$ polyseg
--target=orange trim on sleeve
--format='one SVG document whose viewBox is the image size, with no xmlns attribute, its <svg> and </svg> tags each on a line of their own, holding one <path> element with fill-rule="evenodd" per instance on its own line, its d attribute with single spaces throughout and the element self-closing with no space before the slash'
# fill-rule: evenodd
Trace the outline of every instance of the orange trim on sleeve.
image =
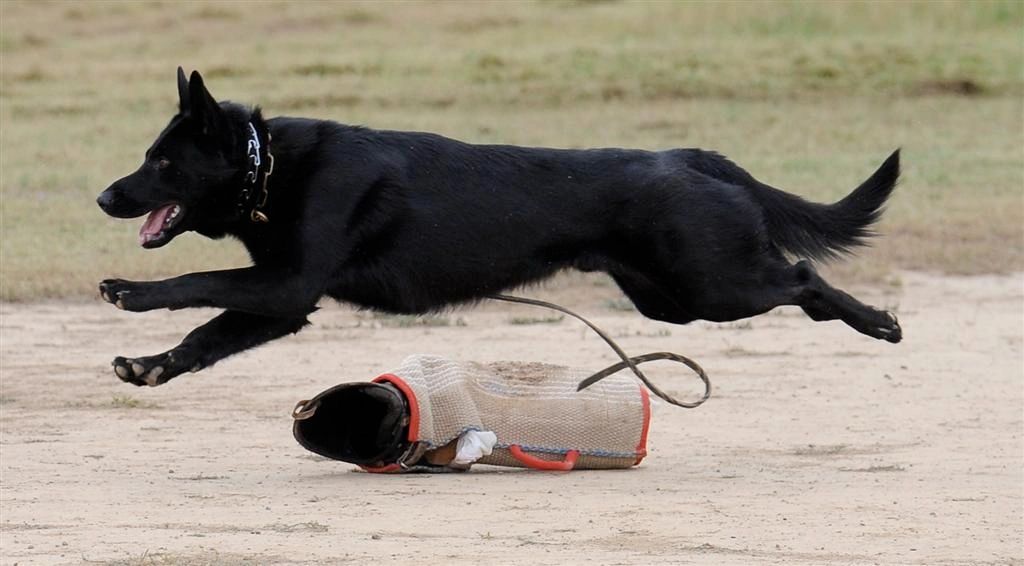
<svg viewBox="0 0 1024 566">
<path fill-rule="evenodd" d="M 371 473 L 390 473 L 395 472 L 401 469 L 398 463 L 393 463 L 385 466 L 376 467 L 358 466 L 365 471 Z"/>
<path fill-rule="evenodd" d="M 574 467 L 577 460 L 581 453 L 577 450 L 569 450 L 562 461 L 554 461 L 544 460 L 530 455 L 523 451 L 519 445 L 510 445 L 508 449 L 511 455 L 527 467 L 538 470 L 559 471 L 571 471 Z"/>
<path fill-rule="evenodd" d="M 409 407 L 410 415 L 408 438 L 409 442 L 415 442 L 419 441 L 420 414 L 418 401 L 414 392 L 410 386 L 400 378 L 393 374 L 384 374 L 372 380 L 375 383 L 386 382 L 391 384 L 398 388 L 406 398 Z"/>
<path fill-rule="evenodd" d="M 647 454 L 647 441 L 651 416 L 651 411 L 649 393 L 643 384 L 639 384 L 642 402 L 643 418 L 643 424 L 640 439 L 636 449 L 637 457 L 634 465 L 638 465 L 644 458 Z"/>
<path fill-rule="evenodd" d="M 417 443 L 419 434 L 420 416 L 418 401 L 415 394 L 409 385 L 400 378 L 393 374 L 383 374 L 373 380 L 374 384 L 384 382 L 389 383 L 396 387 L 405 397 L 409 406 L 410 418 L 408 434 L 408 441 Z M 401 467 L 397 462 L 383 466 L 377 467 L 359 466 L 364 470 L 370 473 L 391 473 L 400 471 Z"/>
</svg>

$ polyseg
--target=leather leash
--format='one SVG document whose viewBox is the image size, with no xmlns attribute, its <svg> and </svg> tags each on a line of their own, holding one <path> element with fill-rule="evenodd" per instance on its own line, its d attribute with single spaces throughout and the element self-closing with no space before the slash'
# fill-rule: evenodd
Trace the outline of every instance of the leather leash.
<svg viewBox="0 0 1024 566">
<path fill-rule="evenodd" d="M 562 306 L 544 301 L 499 294 L 488 296 L 494 300 L 543 307 L 558 311 L 573 317 L 582 322 L 602 338 L 622 361 L 601 370 L 580 382 L 577 390 L 583 390 L 604 378 L 626 368 L 630 369 L 653 394 L 670 404 L 684 408 L 696 408 L 705 402 L 711 395 L 711 383 L 706 373 L 700 365 L 686 356 L 669 352 L 659 352 L 630 357 L 624 351 L 607 333 L 582 316 Z M 637 365 L 656 360 L 667 360 L 683 364 L 693 370 L 704 385 L 704 393 L 699 400 L 692 402 L 680 401 L 661 390 L 639 369 Z"/>
</svg>

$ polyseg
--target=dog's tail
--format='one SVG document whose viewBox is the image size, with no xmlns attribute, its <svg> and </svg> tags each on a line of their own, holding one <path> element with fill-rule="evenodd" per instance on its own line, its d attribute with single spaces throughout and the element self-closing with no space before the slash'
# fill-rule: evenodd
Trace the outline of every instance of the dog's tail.
<svg viewBox="0 0 1024 566">
<path fill-rule="evenodd" d="M 835 203 L 826 205 L 810 202 L 802 198 L 759 183 L 754 192 L 764 211 L 764 217 L 769 237 L 777 246 L 796 256 L 815 260 L 826 261 L 851 252 L 854 247 L 865 245 L 865 240 L 874 235 L 870 226 L 878 220 L 883 210 L 883 206 L 895 187 L 900 173 L 899 155 L 900 151 L 896 149 L 885 161 L 875 173 L 847 196 Z"/>
</svg>

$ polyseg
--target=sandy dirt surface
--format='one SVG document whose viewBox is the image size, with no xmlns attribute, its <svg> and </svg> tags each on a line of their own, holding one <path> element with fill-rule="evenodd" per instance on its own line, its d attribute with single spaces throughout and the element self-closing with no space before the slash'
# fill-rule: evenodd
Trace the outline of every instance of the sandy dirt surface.
<svg viewBox="0 0 1024 566">
<path fill-rule="evenodd" d="M 160 353 L 212 312 L 125 314 L 105 304 L 2 304 L 2 418 L 0 501 L 3 564 L 351 563 L 574 564 L 1022 564 L 1024 427 L 1024 277 L 953 278 L 904 273 L 899 286 L 853 290 L 866 302 L 898 308 L 906 339 L 898 347 L 868 339 L 837 323 L 813 323 L 797 311 L 784 309 L 740 324 L 674 326 L 647 321 L 635 313 L 607 308 L 614 289 L 586 280 L 530 293 L 579 307 L 635 354 L 668 349 L 698 358 L 716 386 L 712 399 L 698 410 L 683 410 L 656 403 L 647 460 L 629 471 L 552 473 L 480 467 L 465 475 L 374 476 L 306 452 L 291 438 L 289 413 L 295 403 L 341 381 L 371 379 L 415 352 L 478 360 L 531 360 L 598 368 L 615 360 L 605 346 L 574 320 L 526 324 L 549 313 L 522 306 L 490 305 L 449 314 L 450 326 L 410 326 L 332 305 L 313 315 L 313 328 L 152 390 L 119 383 L 108 366 L 113 356 Z M 667 391 L 696 396 L 696 380 L 673 367 L 654 364 L 650 373 Z"/>
</svg>

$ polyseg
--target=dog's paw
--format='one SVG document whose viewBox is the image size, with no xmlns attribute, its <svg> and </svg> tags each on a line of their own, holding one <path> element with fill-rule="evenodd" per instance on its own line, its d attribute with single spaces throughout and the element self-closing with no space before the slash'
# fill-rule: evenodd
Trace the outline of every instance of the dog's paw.
<svg viewBox="0 0 1024 566">
<path fill-rule="evenodd" d="M 886 311 L 883 313 L 888 319 L 888 324 L 879 327 L 880 338 L 894 344 L 899 343 L 902 339 L 902 331 L 897 318 L 893 313 Z"/>
<path fill-rule="evenodd" d="M 181 374 L 191 369 L 188 360 L 182 359 L 182 355 L 172 350 L 159 355 L 135 358 L 116 357 L 112 363 L 115 374 L 123 381 L 139 386 L 147 386 L 154 387 L 160 385 Z"/>
<path fill-rule="evenodd" d="M 903 339 L 903 329 L 900 328 L 899 321 L 893 313 L 886 311 L 886 315 L 889 316 L 889 325 L 883 331 L 884 333 L 883 340 L 897 344 Z"/>
<path fill-rule="evenodd" d="M 99 286 L 100 295 L 103 300 L 114 305 L 120 309 L 135 312 L 140 312 L 152 309 L 157 307 L 149 303 L 149 294 L 146 289 L 146 284 L 118 279 L 108 279 L 101 282 Z"/>
</svg>

